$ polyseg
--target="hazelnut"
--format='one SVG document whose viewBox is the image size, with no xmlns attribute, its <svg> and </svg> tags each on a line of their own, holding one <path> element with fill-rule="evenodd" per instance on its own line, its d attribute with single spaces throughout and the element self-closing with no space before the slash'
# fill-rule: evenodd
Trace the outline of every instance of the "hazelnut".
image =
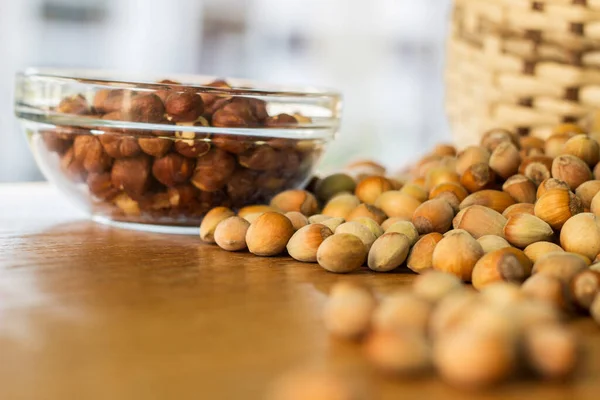
<svg viewBox="0 0 600 400">
<path fill-rule="evenodd" d="M 419 234 L 415 226 L 411 222 L 407 221 L 399 221 L 390 226 L 384 233 L 389 233 L 394 232 L 403 234 L 409 239 L 411 247 L 416 243 L 419 237 Z"/>
<path fill-rule="evenodd" d="M 433 232 L 446 233 L 452 226 L 452 221 L 454 217 L 454 211 L 448 203 L 439 199 L 433 199 L 422 203 L 413 213 L 412 221 L 419 234 L 425 234 Z"/>
<path fill-rule="evenodd" d="M 360 223 L 355 221 L 350 221 L 342 224 L 337 227 L 335 231 L 336 234 L 351 234 L 359 238 L 362 242 L 368 251 L 376 240 L 376 235 L 364 225 Z"/>
<path fill-rule="evenodd" d="M 172 207 L 176 209 L 191 209 L 196 207 L 197 203 L 196 196 L 197 198 L 198 191 L 196 188 L 188 184 L 183 185 L 179 185 L 175 187 L 171 187 L 166 190 L 169 196 L 169 201 Z"/>
<path fill-rule="evenodd" d="M 214 235 L 217 227 L 219 223 L 235 215 L 229 208 L 220 206 L 212 209 L 205 215 L 200 226 L 200 236 L 201 240 L 207 243 L 215 243 Z"/>
<path fill-rule="evenodd" d="M 321 224 L 310 224 L 298 229 L 290 239 L 287 245 L 287 251 L 291 257 L 298 261 L 305 262 L 317 262 L 317 252 L 319 247 L 324 240 L 333 234 L 332 230 Z"/>
<path fill-rule="evenodd" d="M 246 204 L 254 197 L 256 196 L 257 178 L 257 172 L 241 168 L 237 168 L 229 178 L 227 182 L 227 193 L 234 203 L 239 205 Z"/>
<path fill-rule="evenodd" d="M 482 247 L 467 231 L 457 229 L 447 233 L 441 241 L 435 247 L 432 258 L 432 264 L 434 269 L 440 271 L 450 273 L 455 275 L 464 281 L 470 281 L 473 269 L 476 263 L 484 254 Z"/>
<path fill-rule="evenodd" d="M 598 162 L 600 158 L 600 146 L 596 140 L 586 135 L 575 135 L 564 143 L 562 150 L 562 154 L 568 154 L 577 157 L 587 163 L 589 167 L 594 167 Z"/>
<path fill-rule="evenodd" d="M 309 216 L 317 213 L 318 209 L 317 201 L 312 193 L 302 190 L 287 190 L 278 194 L 271 200 L 270 205 L 275 208 L 282 210 L 283 212 L 294 211 L 298 211 L 305 215 Z"/>
<path fill-rule="evenodd" d="M 600 292 L 600 271 L 588 269 L 580 272 L 572 279 L 570 286 L 570 294 L 575 303 L 583 310 L 589 310 L 594 300 Z"/>
<path fill-rule="evenodd" d="M 325 239 L 317 251 L 317 260 L 320 266 L 331 272 L 340 273 L 345 273 L 353 271 L 361 267 L 365 262 L 367 255 L 367 248 L 359 238 L 351 234 L 342 233 L 335 234 Z"/>
<path fill-rule="evenodd" d="M 132 217 L 140 216 L 141 214 L 139 203 L 123 192 L 113 199 L 113 201 L 117 207 L 121 210 L 124 215 Z"/>
<path fill-rule="evenodd" d="M 245 152 L 252 148 L 253 144 L 247 137 L 236 135 L 221 134 L 217 134 L 212 136 L 211 141 L 213 145 L 223 150 L 233 154 L 240 154 Z"/>
<path fill-rule="evenodd" d="M 541 257 L 546 254 L 554 252 L 562 252 L 564 251 L 561 247 L 556 244 L 549 242 L 542 241 L 540 242 L 533 243 L 527 246 L 524 250 L 525 255 L 534 263 Z"/>
<path fill-rule="evenodd" d="M 521 282 L 531 275 L 532 264 L 522 251 L 511 247 L 496 250 L 486 254 L 478 260 L 473 269 L 472 274 L 472 278 L 473 287 L 479 290 L 486 286 L 500 281 Z"/>
<path fill-rule="evenodd" d="M 309 224 L 308 218 L 303 214 L 299 212 L 295 211 L 291 211 L 284 214 L 291 221 L 295 231 L 296 231 L 305 226 Z"/>
<path fill-rule="evenodd" d="M 502 311 L 507 311 L 518 310 L 524 303 L 530 301 L 521 290 L 521 286 L 517 283 L 502 281 L 498 281 L 487 285 L 478 292 L 482 295 L 480 297 L 483 301 L 482 305 L 496 308 Z M 514 254 L 516 255 L 520 254 L 520 258 L 524 255 L 518 252 Z M 530 268 L 531 266 L 530 260 L 526 260 Z"/>
<path fill-rule="evenodd" d="M 155 159 L 152 168 L 152 173 L 157 180 L 166 186 L 171 187 L 184 183 L 190 178 L 194 170 L 194 160 L 187 158 L 175 153 L 170 153 L 163 157 Z"/>
<path fill-rule="evenodd" d="M 208 153 L 198 158 L 196 162 L 196 166 L 190 182 L 199 189 L 208 192 L 213 192 L 223 188 L 235 170 L 235 161 L 234 157 L 219 149 L 211 149 Z"/>
<path fill-rule="evenodd" d="M 375 206 L 382 210 L 388 217 L 401 217 L 411 221 L 414 211 L 418 208 L 421 203 L 414 198 L 399 191 L 388 191 L 381 194 L 375 201 Z"/>
<path fill-rule="evenodd" d="M 488 235 L 504 236 L 503 230 L 505 225 L 506 225 L 507 219 L 498 212 L 490 208 L 479 205 L 473 205 L 462 210 L 457 214 L 453 220 L 453 225 L 454 229 L 459 229 L 464 230 L 470 234 L 476 239 L 480 238 L 481 236 Z"/>
<path fill-rule="evenodd" d="M 311 223 L 322 223 L 327 220 L 333 218 L 331 217 L 326 215 L 320 214 L 315 214 L 313 215 L 308 217 L 308 222 Z"/>
<path fill-rule="evenodd" d="M 576 189 L 575 193 L 581 200 L 584 208 L 590 209 L 591 207 L 592 200 L 597 193 L 600 192 L 600 180 L 592 180 L 583 183 Z"/>
<path fill-rule="evenodd" d="M 434 232 L 423 236 L 416 242 L 410 251 L 407 262 L 407 267 L 417 273 L 422 273 L 430 270 L 433 268 L 432 263 L 432 256 L 436 245 L 444 237 L 440 233 Z"/>
<path fill-rule="evenodd" d="M 85 181 L 87 174 L 82 162 L 76 159 L 74 153 L 73 147 L 71 147 L 62 155 L 60 163 L 61 168 L 64 172 L 68 179 L 74 182 L 81 182 Z"/>
<path fill-rule="evenodd" d="M 140 155 L 135 157 L 118 159 L 115 160 L 111 171 L 111 180 L 114 187 L 118 189 L 123 190 L 130 196 L 135 199 L 141 197 L 150 186 L 150 173 L 151 163 L 150 158 L 144 155 Z"/>
<path fill-rule="evenodd" d="M 453 171 L 455 170 L 445 167 L 436 167 L 430 169 L 427 173 L 425 179 L 425 188 L 429 190 L 434 187 L 440 184 L 452 182 L 456 183 L 460 183 L 460 175 Z"/>
<path fill-rule="evenodd" d="M 407 219 L 400 217 L 389 217 L 391 218 L 387 218 L 381 225 L 381 229 L 382 228 L 384 232 L 391 226 L 397 222 L 406 221 L 407 221 Z"/>
<path fill-rule="evenodd" d="M 521 150 L 528 152 L 531 150 L 538 150 L 542 154 L 544 153 L 545 141 L 540 138 L 532 136 L 520 136 L 518 142 L 519 140 L 519 146 Z"/>
<path fill-rule="evenodd" d="M 546 141 L 544 150 L 546 155 L 552 158 L 556 158 L 563 153 L 563 149 L 566 142 L 575 135 L 569 132 L 570 133 L 556 133 L 547 138 Z"/>
<path fill-rule="evenodd" d="M 90 173 L 87 178 L 87 184 L 90 192 L 97 198 L 103 200 L 110 200 L 118 194 L 118 190 L 112 185 L 111 178 L 111 174 L 108 172 L 101 173 Z"/>
<path fill-rule="evenodd" d="M 433 150 L 433 153 L 440 156 L 452 156 L 452 157 L 456 156 L 456 149 L 453 145 L 449 144 L 440 143 L 435 146 Z"/>
<path fill-rule="evenodd" d="M 535 215 L 534 208 L 535 210 L 535 208 L 534 204 L 530 203 L 517 203 L 505 209 L 505 210 L 502 214 L 505 218 L 509 218 L 512 216 L 517 214 L 526 213 L 531 215 Z"/>
<path fill-rule="evenodd" d="M 417 201 L 422 202 L 426 201 L 429 198 L 428 193 L 422 186 L 411 183 L 407 183 L 399 188 L 396 186 L 393 190 L 398 190 L 402 193 L 410 196 L 416 199 Z"/>
<path fill-rule="evenodd" d="M 380 224 L 386 219 L 386 215 L 382 210 L 377 207 L 365 204 L 361 204 L 355 208 L 347 215 L 346 220 L 351 221 L 363 217 L 367 217 L 372 219 L 379 224 Z"/>
<path fill-rule="evenodd" d="M 139 94 L 134 96 L 129 99 L 125 97 L 122 103 L 121 113 L 124 120 L 128 121 L 144 123 L 159 123 L 164 121 L 165 108 L 163 102 L 157 95 L 151 93 L 149 94 Z"/>
<path fill-rule="evenodd" d="M 375 200 L 383 193 L 392 190 L 392 185 L 389 180 L 381 176 L 371 176 L 361 180 L 357 185 L 355 190 L 355 194 L 361 202 L 368 204 L 374 204 Z"/>
<path fill-rule="evenodd" d="M 219 247 L 228 251 L 239 251 L 246 248 L 246 239 L 245 239 L 250 223 L 238 216 L 231 216 L 218 223 L 214 231 L 214 240 Z"/>
<path fill-rule="evenodd" d="M 485 236 L 480 236 L 477 240 L 483 249 L 486 254 L 491 252 L 497 250 L 504 248 L 511 247 L 511 246 L 503 237 L 495 235 L 483 235 Z"/>
<path fill-rule="evenodd" d="M 559 279 L 553 276 L 544 274 L 535 274 L 524 282 L 521 288 L 522 290 L 528 297 L 547 304 L 556 309 L 565 310 L 568 308 L 568 303 L 566 289 L 564 283 Z"/>
<path fill-rule="evenodd" d="M 244 218 L 249 215 L 258 213 L 273 212 L 279 212 L 280 210 L 274 207 L 267 205 L 262 205 L 258 204 L 260 205 L 250 205 L 243 207 L 242 208 L 238 210 L 238 216 Z"/>
<path fill-rule="evenodd" d="M 566 182 L 560 180 L 555 178 L 549 178 L 540 183 L 536 194 L 537 200 L 544 194 L 548 191 L 552 189 L 561 189 L 569 191 L 570 189 Z"/>
<path fill-rule="evenodd" d="M 533 204 L 536 200 L 536 196 L 537 188 L 532 180 L 522 175 L 513 175 L 512 177 L 508 178 L 502 187 L 503 191 L 509 194 L 516 202 L 521 203 L 529 203 Z"/>
<path fill-rule="evenodd" d="M 560 243 L 562 248 L 566 251 L 580 254 L 585 256 L 592 260 L 600 253 L 600 222 L 594 214 L 590 213 L 581 213 L 570 218 L 565 222 L 561 230 L 560 237 Z"/>
<path fill-rule="evenodd" d="M 553 252 L 542 256 L 534 263 L 533 274 L 541 274 L 556 277 L 566 284 L 570 283 L 574 276 L 583 270 L 587 268 L 587 263 L 585 259 L 577 254 L 565 252 Z"/>
<path fill-rule="evenodd" d="M 249 251 L 254 254 L 260 256 L 273 256 L 281 253 L 284 251 L 289 240 L 294 235 L 294 229 L 290 220 L 282 214 L 275 212 L 266 212 L 254 220 L 251 224 L 247 232 L 246 241 Z"/>
<path fill-rule="evenodd" d="M 294 116 L 287 114 L 283 113 L 276 116 L 266 118 L 263 124 L 267 127 L 285 127 L 294 126 L 298 124 L 297 120 Z"/>
<path fill-rule="evenodd" d="M 561 322 L 562 315 L 561 311 L 556 308 L 552 305 L 542 301 L 538 301 L 534 299 L 527 298 L 527 300 L 520 303 L 516 309 L 516 316 L 519 327 L 524 330 L 528 329 L 532 327 L 541 326 L 554 325 Z"/>
<path fill-rule="evenodd" d="M 259 123 L 253 113 L 253 110 L 247 102 L 239 101 L 237 102 L 231 102 L 222 106 L 222 107 L 214 112 L 212 116 L 212 125 L 216 127 L 223 127 L 246 128 L 255 126 Z"/>
<path fill-rule="evenodd" d="M 386 168 L 380 164 L 373 161 L 363 160 L 359 160 L 351 163 L 346 166 L 344 172 L 353 177 L 357 180 L 361 180 L 366 177 L 371 176 L 384 176 L 386 173 Z"/>
<path fill-rule="evenodd" d="M 592 303 L 591 307 L 590 308 L 590 313 L 595 322 L 600 325 L 600 296 L 597 295 Z"/>
<path fill-rule="evenodd" d="M 91 110 L 87 101 L 84 96 L 80 94 L 75 95 L 66 97 L 61 100 L 57 108 L 57 112 L 65 114 L 73 114 L 82 115 L 89 114 Z"/>
<path fill-rule="evenodd" d="M 203 85 L 204 89 L 203 93 L 199 93 L 199 95 L 202 99 L 205 107 L 213 106 L 216 101 L 223 98 L 218 93 L 221 91 L 225 91 L 232 88 L 225 80 L 219 79 L 212 82 Z M 210 90 L 205 88 L 215 88 L 219 90 Z"/>
<path fill-rule="evenodd" d="M 525 213 L 521 213 L 512 216 L 508 219 L 503 231 L 506 240 L 513 245 L 519 248 L 524 248 L 533 243 L 543 241 L 548 241 L 552 240 L 554 233 L 550 225 L 536 216 Z"/>
<path fill-rule="evenodd" d="M 128 91 L 120 89 L 113 90 L 109 89 L 103 89 L 97 91 L 94 98 L 93 103 L 94 108 L 96 112 L 103 113 L 109 113 L 121 110 L 123 102 L 125 101 L 129 102 L 134 95 L 132 91 Z"/>
<path fill-rule="evenodd" d="M 390 232 L 383 235 L 376 239 L 369 250 L 368 259 L 368 266 L 371 270 L 379 272 L 387 272 L 397 268 L 406 260 L 410 247 L 409 239 L 403 234 L 394 232 Z"/>
<path fill-rule="evenodd" d="M 509 194 L 501 191 L 493 190 L 482 190 L 466 197 L 460 204 L 460 208 L 461 210 L 473 205 L 479 205 L 487 207 L 497 211 L 497 212 L 502 213 L 508 206 L 515 204 L 515 202 Z"/>
<path fill-rule="evenodd" d="M 544 326 L 534 326 L 526 331 L 524 337 L 524 344 L 527 361 L 536 372 L 543 377 L 549 379 L 562 379 L 572 374 L 575 370 L 578 364 L 579 358 L 579 346 L 575 335 L 567 328 L 556 324 Z"/>
<path fill-rule="evenodd" d="M 338 226 L 346 222 L 343 218 L 332 217 L 322 222 L 322 224 L 328 227 L 334 233 Z"/>
<path fill-rule="evenodd" d="M 464 286 L 459 278 L 453 274 L 432 270 L 430 271 L 426 271 L 414 279 L 413 284 L 413 290 L 415 294 L 428 301 L 434 304 L 438 303 L 445 297 L 457 290 L 464 289 Z"/>
<path fill-rule="evenodd" d="M 207 135 L 198 135 L 193 132 L 180 131 L 175 133 L 176 139 L 173 145 L 174 150 L 185 157 L 196 158 L 208 153 L 211 147 L 211 144 Z"/>
<path fill-rule="evenodd" d="M 378 331 L 398 331 L 409 330 L 422 335 L 426 335 L 430 315 L 433 309 L 433 305 L 427 300 L 422 298 L 411 292 L 397 292 L 385 297 L 373 314 L 373 328 Z"/>
<path fill-rule="evenodd" d="M 281 167 L 283 161 L 282 158 L 282 154 L 268 145 L 263 145 L 250 149 L 238 155 L 239 164 L 247 168 L 254 170 L 262 171 L 275 170 Z"/>
<path fill-rule="evenodd" d="M 173 143 L 172 140 L 167 139 L 163 138 L 138 138 L 138 144 L 143 152 L 151 156 L 157 157 L 161 157 L 165 155 L 171 148 Z"/>
<path fill-rule="evenodd" d="M 47 131 L 41 131 L 40 133 L 47 150 L 62 155 L 70 149 L 73 142 L 72 135 L 68 134 L 63 135 L 59 134 L 57 130 L 51 130 Z"/>
<path fill-rule="evenodd" d="M 504 129 L 493 129 L 483 134 L 480 144 L 490 152 L 493 152 L 498 145 L 505 142 L 512 143 L 516 146 L 519 142 L 519 141 L 514 133 Z"/>
<path fill-rule="evenodd" d="M 81 164 L 87 172 L 94 172 L 98 173 L 106 171 L 110 168 L 112 161 L 110 157 L 106 153 L 97 137 L 90 135 L 79 135 L 75 137 L 73 145 L 74 156 L 75 160 Z"/>
<path fill-rule="evenodd" d="M 586 163 L 577 157 L 570 155 L 560 155 L 554 159 L 552 167 L 552 177 L 559 179 L 567 183 L 571 190 L 575 190 L 578 186 L 587 181 L 592 180 L 592 175 L 591 171 Z"/>
<path fill-rule="evenodd" d="M 370 218 L 366 217 L 360 217 L 353 220 L 355 222 L 357 222 L 363 225 L 369 229 L 375 236 L 377 238 L 383 235 L 384 234 L 384 230 L 383 229 L 377 222 Z"/>
<path fill-rule="evenodd" d="M 105 151 L 110 157 L 117 158 L 133 157 L 137 155 L 141 152 L 140 146 L 138 145 L 137 140 L 133 137 L 120 135 L 120 134 L 105 133 L 105 134 L 99 136 L 98 138 Z"/>
<path fill-rule="evenodd" d="M 369 328 L 371 323 L 371 317 L 376 307 L 376 301 L 372 293 L 367 289 L 361 286 L 344 282 L 334 284 L 324 310 L 324 320 L 327 330 L 333 335 L 339 337 L 352 339 L 357 338 L 365 334 Z"/>
<path fill-rule="evenodd" d="M 455 289 L 450 292 L 440 300 L 432 311 L 429 323 L 429 331 L 430 335 L 434 340 L 443 335 L 446 335 L 453 330 L 460 326 L 466 316 L 465 310 L 474 309 L 480 302 L 480 297 L 475 291 L 462 289 L 462 284 L 459 289 Z"/>
<path fill-rule="evenodd" d="M 496 174 L 487 163 L 476 163 L 478 164 L 473 164 L 467 168 L 460 178 L 460 184 L 471 193 L 486 189 L 491 189 L 495 188 Z"/>
<path fill-rule="evenodd" d="M 392 374 L 413 375 L 425 372 L 431 368 L 431 350 L 425 336 L 412 331 L 374 331 L 367 338 L 365 342 L 365 351 L 367 360 L 379 370 L 387 374 Z"/>
<path fill-rule="evenodd" d="M 204 104 L 201 97 L 196 93 L 189 91 L 184 91 L 182 92 L 172 92 L 166 97 L 164 105 L 169 119 L 176 122 L 195 121 L 201 116 L 204 110 Z"/>
<path fill-rule="evenodd" d="M 356 187 L 356 183 L 353 178 L 346 174 L 342 173 L 330 175 L 319 181 L 316 186 L 315 193 L 320 200 L 324 202 L 328 201 L 338 194 L 346 192 L 349 193 L 353 193 Z"/>
<path fill-rule="evenodd" d="M 474 164 L 483 163 L 488 164 L 490 159 L 491 153 L 485 148 L 477 146 L 470 146 L 458 154 L 457 158 L 456 171 L 461 177 L 469 167 Z"/>
<path fill-rule="evenodd" d="M 441 193 L 449 192 L 455 195 L 459 202 L 465 199 L 469 194 L 465 188 L 459 184 L 452 182 L 446 182 L 448 183 L 443 183 L 436 186 L 430 190 L 429 194 L 429 198 L 432 199 L 438 197 Z"/>
<path fill-rule="evenodd" d="M 549 224 L 554 229 L 559 230 L 568 219 L 577 214 L 583 212 L 583 206 L 581 201 L 576 195 L 569 191 L 558 188 L 546 191 L 538 200 L 535 205 L 534 211 L 536 216 Z"/>
<path fill-rule="evenodd" d="M 549 167 L 543 163 L 539 162 L 532 162 L 527 164 L 527 166 L 523 170 L 521 174 L 528 178 L 537 186 L 538 186 L 544 181 L 551 178 L 551 167 Z"/>
<path fill-rule="evenodd" d="M 490 157 L 489 162 L 490 167 L 495 171 L 497 175 L 504 179 L 508 179 L 512 175 L 516 174 L 521 163 L 521 159 L 518 148 L 511 142 L 502 142 L 495 148 Z"/>
</svg>

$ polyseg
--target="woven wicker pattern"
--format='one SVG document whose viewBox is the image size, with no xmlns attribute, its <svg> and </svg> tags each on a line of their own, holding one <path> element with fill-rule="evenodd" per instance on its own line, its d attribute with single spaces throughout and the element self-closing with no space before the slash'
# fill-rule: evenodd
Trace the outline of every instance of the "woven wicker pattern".
<svg viewBox="0 0 600 400">
<path fill-rule="evenodd" d="M 554 126 L 563 122 L 590 122 L 596 117 L 589 117 L 600 108 L 600 0 L 455 0 L 453 17 L 448 45 L 448 62 L 446 71 L 447 93 L 447 109 L 456 142 L 463 146 L 476 143 L 487 129 L 501 127 L 545 138 Z"/>
</svg>

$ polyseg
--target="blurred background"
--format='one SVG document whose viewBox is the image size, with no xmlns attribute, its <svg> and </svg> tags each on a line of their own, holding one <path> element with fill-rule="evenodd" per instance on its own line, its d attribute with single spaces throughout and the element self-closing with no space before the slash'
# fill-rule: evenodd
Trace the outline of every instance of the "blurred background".
<svg viewBox="0 0 600 400">
<path fill-rule="evenodd" d="M 12 103 L 14 75 L 16 71 L 31 66 L 93 68 L 102 68 L 158 74 L 193 73 L 256 79 L 276 83 L 320 85 L 337 89 L 344 94 L 344 113 L 341 134 L 328 151 L 321 168 L 330 171 L 347 163 L 350 158 L 374 158 L 393 168 L 400 168 L 414 160 L 434 143 L 450 139 L 443 107 L 443 78 L 444 44 L 450 0 L 45 0 L 0 0 L 0 182 L 35 180 L 42 179 L 13 116 Z"/>
</svg>

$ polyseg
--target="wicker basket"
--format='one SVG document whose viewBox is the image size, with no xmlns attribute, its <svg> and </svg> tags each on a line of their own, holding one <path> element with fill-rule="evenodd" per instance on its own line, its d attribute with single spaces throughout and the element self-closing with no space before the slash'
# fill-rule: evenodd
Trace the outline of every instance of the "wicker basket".
<svg viewBox="0 0 600 400">
<path fill-rule="evenodd" d="M 477 143 L 482 133 L 491 128 L 501 127 L 545 138 L 550 134 L 552 127 L 563 122 L 586 123 L 590 129 L 595 129 L 590 124 L 597 119 L 594 115 L 600 108 L 600 0 L 454 0 L 454 12 L 448 44 L 448 62 L 446 71 L 447 109 L 456 143 L 462 146 Z"/>
</svg>

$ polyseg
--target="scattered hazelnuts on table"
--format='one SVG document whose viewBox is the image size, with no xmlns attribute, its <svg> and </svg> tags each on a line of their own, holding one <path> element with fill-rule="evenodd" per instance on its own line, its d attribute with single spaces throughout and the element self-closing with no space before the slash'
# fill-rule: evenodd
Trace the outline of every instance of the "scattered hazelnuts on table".
<svg viewBox="0 0 600 400">
<path fill-rule="evenodd" d="M 325 323 L 332 335 L 364 341 L 366 358 L 387 374 L 415 374 L 435 370 L 452 385 L 475 389 L 501 383 L 526 368 L 545 379 L 565 379 L 573 373 L 579 361 L 577 338 L 562 324 L 571 315 L 585 313 L 600 323 L 600 180 L 599 147 L 596 139 L 566 125 L 557 127 L 557 133 L 545 140 L 519 136 L 504 130 L 493 130 L 484 135 L 480 145 L 457 151 L 451 146 L 438 146 L 403 174 L 391 175 L 374 161 L 355 162 L 339 173 L 315 181 L 307 190 L 287 190 L 276 195 L 268 206 L 256 204 L 239 210 L 238 215 L 250 222 L 245 241 L 251 249 L 256 231 L 262 231 L 261 242 L 270 251 L 253 253 L 265 256 L 280 254 L 285 250 L 297 261 L 316 263 L 328 272 L 349 273 L 362 269 L 377 273 L 412 271 L 418 274 L 412 291 L 382 299 L 378 304 L 368 288 L 345 286 L 334 290 L 326 312 Z M 215 229 L 223 236 L 233 222 L 234 209 L 218 208 L 208 213 L 200 228 L 203 240 L 212 243 Z M 264 224 L 264 218 L 280 215 L 277 226 Z M 232 237 L 244 228 L 236 224 Z"/>
</svg>

